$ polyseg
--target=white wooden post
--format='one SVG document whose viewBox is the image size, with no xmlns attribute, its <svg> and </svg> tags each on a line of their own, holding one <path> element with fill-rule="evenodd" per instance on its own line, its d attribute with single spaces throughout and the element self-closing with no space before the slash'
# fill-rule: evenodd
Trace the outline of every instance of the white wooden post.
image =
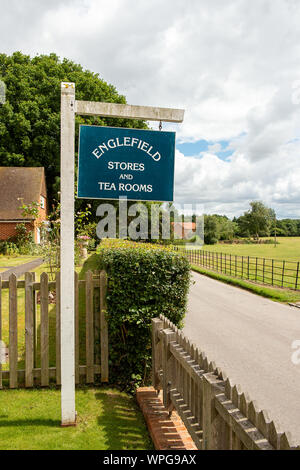
<svg viewBox="0 0 300 470">
<path fill-rule="evenodd" d="M 61 83 L 61 197 L 61 228 L 60 241 L 61 277 L 61 385 L 61 422 L 62 426 L 70 426 L 75 425 L 76 421 L 75 400 L 75 342 L 74 299 L 74 170 L 75 132 L 75 83 Z"/>
<path fill-rule="evenodd" d="M 61 426 L 72 426 L 76 424 L 75 398 L 75 326 L 74 303 L 74 170 L 75 164 L 74 160 L 75 146 L 75 114 L 158 121 L 173 122 L 182 122 L 184 118 L 184 110 L 178 109 L 137 106 L 110 103 L 75 101 L 75 83 L 61 83 L 61 234 L 60 251 L 61 267 L 60 271 L 61 279 L 61 299 L 60 303 L 61 309 L 61 418 Z"/>
</svg>

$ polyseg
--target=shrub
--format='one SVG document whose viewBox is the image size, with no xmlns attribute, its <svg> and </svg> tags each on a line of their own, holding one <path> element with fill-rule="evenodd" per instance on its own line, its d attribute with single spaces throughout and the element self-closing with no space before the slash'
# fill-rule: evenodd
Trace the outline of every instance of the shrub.
<svg viewBox="0 0 300 470">
<path fill-rule="evenodd" d="M 180 252 L 175 252 L 170 248 L 144 243 L 138 243 L 114 240 L 103 240 L 96 251 L 100 256 L 99 263 L 101 269 L 106 269 L 108 276 L 108 282 L 107 301 L 108 309 L 110 373 L 112 381 L 125 387 L 132 389 L 137 386 L 148 382 L 151 369 L 151 319 L 162 314 L 166 316 L 178 326 L 182 326 L 184 316 L 186 311 L 187 297 L 190 281 L 190 266 L 188 261 Z"/>
<path fill-rule="evenodd" d="M 31 242 L 33 242 L 33 233 L 27 230 L 25 223 L 21 223 L 16 225 L 16 236 L 14 237 L 14 241 L 18 248 L 25 246 Z"/>
<path fill-rule="evenodd" d="M 12 242 L 6 241 L 4 241 L 0 243 L 0 254 L 2 254 L 8 256 L 13 256 L 19 254 L 19 250 L 17 246 Z"/>
<path fill-rule="evenodd" d="M 211 233 L 209 233 L 204 235 L 204 241 L 206 245 L 213 245 L 218 243 L 218 239 Z"/>
</svg>

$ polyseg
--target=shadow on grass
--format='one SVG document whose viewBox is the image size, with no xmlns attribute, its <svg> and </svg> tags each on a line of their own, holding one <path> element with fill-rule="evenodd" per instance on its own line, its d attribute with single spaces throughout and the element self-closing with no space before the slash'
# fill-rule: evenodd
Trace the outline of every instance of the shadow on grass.
<svg viewBox="0 0 300 470">
<path fill-rule="evenodd" d="M 108 390 L 104 392 L 100 391 L 96 393 L 96 399 L 102 402 L 103 409 L 101 415 L 97 418 L 99 426 L 104 430 L 106 436 L 108 448 L 112 450 L 133 450 L 142 449 L 144 450 L 153 449 L 152 444 L 145 425 L 144 420 L 137 406 L 131 397 L 121 396 L 117 393 Z"/>
<path fill-rule="evenodd" d="M 43 419 L 27 419 L 9 420 L 5 421 L 1 419 L 2 417 L 0 416 L 0 428 L 17 426 L 15 427 L 24 427 L 24 428 L 32 426 L 37 427 L 35 426 L 50 427 L 60 427 L 60 423 L 61 424 L 59 420 Z"/>
</svg>

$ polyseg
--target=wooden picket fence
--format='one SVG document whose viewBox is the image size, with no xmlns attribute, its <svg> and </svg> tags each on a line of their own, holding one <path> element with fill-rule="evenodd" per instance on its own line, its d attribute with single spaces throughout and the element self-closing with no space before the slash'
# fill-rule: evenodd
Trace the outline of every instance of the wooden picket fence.
<svg viewBox="0 0 300 470">
<path fill-rule="evenodd" d="M 300 449 L 300 447 L 291 447 L 289 434 L 278 432 L 275 423 L 270 420 L 266 412 L 258 410 L 255 404 L 237 386 L 233 386 L 230 381 L 214 363 L 208 361 L 207 357 L 194 346 L 190 342 L 176 326 L 163 316 L 152 320 L 152 354 L 153 386 L 157 391 L 162 390 L 164 406 L 171 412 L 175 409 L 185 424 L 198 449 L 205 450 L 281 450 Z"/>
<path fill-rule="evenodd" d="M 7 345 L 8 359 L 0 367 L 0 388 L 8 387 L 12 389 L 23 386 L 30 388 L 37 385 L 47 387 L 51 383 L 61 384 L 61 352 L 60 329 L 60 296 L 65 294 L 60 290 L 60 273 L 56 273 L 56 281 L 50 281 L 47 273 L 41 274 L 40 281 L 36 282 L 35 273 L 26 272 L 24 280 L 17 280 L 15 274 L 11 274 L 8 281 L 2 281 L 0 275 L 0 347 L 2 341 Z M 105 271 L 95 274 L 90 271 L 86 273 L 85 280 L 79 280 L 77 272 L 74 276 L 75 290 L 75 384 L 84 383 L 91 384 L 99 379 L 103 382 L 108 382 L 109 377 L 108 362 L 108 327 L 106 317 L 106 295 L 107 277 Z M 84 306 L 84 312 L 80 312 L 80 303 Z"/>
</svg>

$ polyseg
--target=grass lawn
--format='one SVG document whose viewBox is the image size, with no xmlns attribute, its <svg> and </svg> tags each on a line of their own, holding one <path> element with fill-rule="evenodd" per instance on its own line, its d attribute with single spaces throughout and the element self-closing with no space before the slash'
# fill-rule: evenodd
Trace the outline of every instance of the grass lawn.
<svg viewBox="0 0 300 470">
<path fill-rule="evenodd" d="M 230 276 L 212 271 L 192 264 L 192 269 L 195 271 L 217 280 L 239 287 L 252 292 L 255 294 L 268 298 L 274 301 L 286 303 L 291 302 L 300 302 L 300 291 L 296 291 L 285 289 L 278 289 L 271 287 L 267 287 L 263 285 L 258 285 L 248 281 L 231 277 Z"/>
<path fill-rule="evenodd" d="M 275 248 L 274 244 L 225 244 L 219 243 L 215 245 L 204 245 L 202 249 L 212 252 L 225 253 L 242 256 L 249 256 L 265 258 L 285 260 L 296 261 L 300 261 L 300 237 L 278 237 L 277 239 L 278 243 Z"/>
<path fill-rule="evenodd" d="M 153 448 L 142 414 L 137 405 L 134 398 L 115 389 L 106 387 L 96 388 L 80 387 L 76 392 L 76 408 L 78 413 L 77 426 L 68 428 L 60 428 L 60 391 L 55 389 L 13 390 L 0 390 L 0 450 L 149 450 Z"/>
</svg>

